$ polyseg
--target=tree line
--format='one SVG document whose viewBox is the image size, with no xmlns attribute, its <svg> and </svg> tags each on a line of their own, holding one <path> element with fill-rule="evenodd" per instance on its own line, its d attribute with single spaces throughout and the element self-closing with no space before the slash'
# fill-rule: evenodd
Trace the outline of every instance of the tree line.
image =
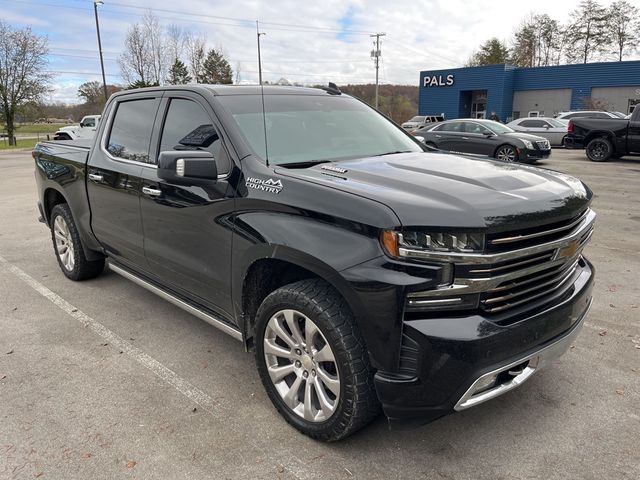
<svg viewBox="0 0 640 480">
<path fill-rule="evenodd" d="M 466 62 L 466 66 L 475 66 L 508 63 L 521 67 L 534 67 L 581 63 L 587 63 L 592 61 L 615 60 L 621 61 L 636 50 L 640 44 L 640 15 L 638 7 L 625 0 L 617 0 L 607 8 L 595 0 L 583 0 L 576 9 L 571 12 L 569 20 L 564 24 L 546 14 L 531 14 L 523 19 L 508 42 L 504 42 L 495 37 L 488 40 L 479 47 Z"/>
<path fill-rule="evenodd" d="M 164 29 L 151 11 L 147 11 L 139 23 L 135 23 L 127 30 L 123 51 L 118 60 L 122 77 L 128 84 L 128 88 L 137 88 L 167 84 L 178 85 L 192 83 L 229 84 L 233 83 L 233 71 L 221 48 L 206 49 L 206 36 L 193 33 L 173 24 Z"/>
</svg>

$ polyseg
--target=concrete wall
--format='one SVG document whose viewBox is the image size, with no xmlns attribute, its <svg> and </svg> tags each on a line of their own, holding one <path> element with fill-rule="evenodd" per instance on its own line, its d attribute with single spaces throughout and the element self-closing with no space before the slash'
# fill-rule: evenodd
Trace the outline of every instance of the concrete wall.
<svg viewBox="0 0 640 480">
<path fill-rule="evenodd" d="M 596 87 L 591 90 L 591 99 L 603 100 L 606 103 L 609 110 L 622 112 L 623 113 L 629 113 L 629 100 L 640 100 L 640 83 L 639 85 L 626 87 Z"/>
<path fill-rule="evenodd" d="M 552 116 L 557 113 L 569 110 L 573 90 L 569 89 L 557 89 L 535 90 L 515 91 L 513 98 L 513 119 L 521 117 L 527 117 L 530 111 L 539 111 L 541 116 Z M 519 111 L 519 117 L 516 116 Z"/>
</svg>

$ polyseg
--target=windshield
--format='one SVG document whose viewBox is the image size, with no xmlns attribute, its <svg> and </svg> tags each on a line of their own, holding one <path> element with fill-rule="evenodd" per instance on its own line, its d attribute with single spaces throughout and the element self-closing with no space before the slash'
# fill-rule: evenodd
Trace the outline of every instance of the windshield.
<svg viewBox="0 0 640 480">
<path fill-rule="evenodd" d="M 282 165 L 365 157 L 401 152 L 423 152 L 422 148 L 411 138 L 374 110 L 355 99 L 339 96 L 301 95 L 264 95 L 265 119 L 263 123 L 262 101 L 259 95 L 218 96 L 219 101 L 229 110 L 249 145 L 263 159 L 268 158 L 270 164 Z M 267 141 L 265 150 L 265 129 Z"/>
<path fill-rule="evenodd" d="M 420 122 L 420 123 L 425 121 L 426 117 L 422 116 L 415 116 L 408 121 L 413 122 Z"/>
<path fill-rule="evenodd" d="M 482 125 L 488 128 L 495 133 L 498 134 L 512 133 L 515 132 L 514 130 L 509 127 L 498 122 L 492 121 L 485 121 L 481 123 L 483 124 Z"/>
<path fill-rule="evenodd" d="M 566 127 L 566 124 L 562 122 L 552 118 L 547 118 L 545 121 L 552 125 L 553 127 L 557 127 L 561 128 Z"/>
<path fill-rule="evenodd" d="M 610 113 L 618 117 L 619 118 L 625 118 L 626 116 L 626 115 L 620 112 L 615 111 Z"/>
</svg>

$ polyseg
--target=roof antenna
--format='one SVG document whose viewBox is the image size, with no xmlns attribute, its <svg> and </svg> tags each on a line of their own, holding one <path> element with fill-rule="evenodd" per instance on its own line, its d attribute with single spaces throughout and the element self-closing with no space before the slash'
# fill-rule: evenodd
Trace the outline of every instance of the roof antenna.
<svg viewBox="0 0 640 480">
<path fill-rule="evenodd" d="M 341 95 L 342 93 L 335 83 L 331 82 L 329 82 L 327 87 L 319 87 L 323 90 L 324 90 L 330 94 L 335 95 Z"/>
<path fill-rule="evenodd" d="M 264 90 L 262 78 L 261 61 L 260 36 L 267 34 L 259 31 L 259 22 L 260 21 L 256 20 L 257 47 L 258 59 L 259 77 L 259 81 L 261 93 L 262 110 L 263 122 L 264 138 L 265 146 L 265 156 L 266 166 L 269 166 L 268 152 L 267 143 L 267 135 L 266 118 L 265 107 Z"/>
</svg>

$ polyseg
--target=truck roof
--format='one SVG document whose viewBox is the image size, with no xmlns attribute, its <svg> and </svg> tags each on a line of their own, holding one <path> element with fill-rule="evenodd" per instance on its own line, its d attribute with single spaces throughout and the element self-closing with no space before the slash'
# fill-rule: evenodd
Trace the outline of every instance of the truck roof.
<svg viewBox="0 0 640 480">
<path fill-rule="evenodd" d="M 263 88 L 265 95 L 318 95 L 323 96 L 332 94 L 320 88 L 289 86 L 266 85 L 262 87 L 258 85 L 220 85 L 198 84 L 188 84 L 186 85 L 177 85 L 153 87 L 131 90 L 125 90 L 114 94 L 113 96 L 118 96 L 140 92 L 149 91 L 158 91 L 185 90 L 199 92 L 207 91 L 219 96 L 236 95 L 260 95 Z"/>
</svg>

